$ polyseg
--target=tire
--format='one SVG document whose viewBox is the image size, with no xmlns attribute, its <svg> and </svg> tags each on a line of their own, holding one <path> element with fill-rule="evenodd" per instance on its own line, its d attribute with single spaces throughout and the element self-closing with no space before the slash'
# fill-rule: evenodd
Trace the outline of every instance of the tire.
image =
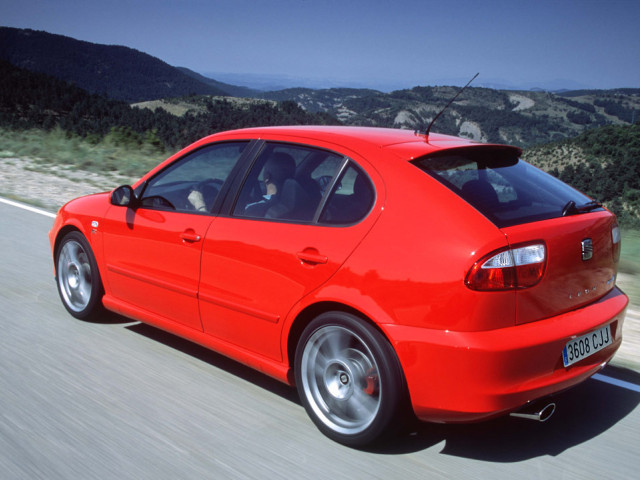
<svg viewBox="0 0 640 480">
<path fill-rule="evenodd" d="M 379 441 L 393 433 L 400 422 L 400 409 L 404 404 L 406 389 L 402 370 L 394 350 L 385 337 L 376 329 L 356 316 L 342 312 L 327 312 L 314 319 L 304 330 L 298 343 L 295 359 L 296 384 L 301 401 L 311 419 L 326 436 L 340 443 L 354 447 L 363 447 Z"/>
<path fill-rule="evenodd" d="M 59 294 L 63 304 L 69 313 L 76 318 L 86 320 L 99 320 L 104 312 L 101 300 L 104 292 L 96 261 L 91 248 L 85 237 L 80 232 L 74 231 L 66 234 L 60 243 L 55 255 L 56 269 L 56 282 Z"/>
</svg>

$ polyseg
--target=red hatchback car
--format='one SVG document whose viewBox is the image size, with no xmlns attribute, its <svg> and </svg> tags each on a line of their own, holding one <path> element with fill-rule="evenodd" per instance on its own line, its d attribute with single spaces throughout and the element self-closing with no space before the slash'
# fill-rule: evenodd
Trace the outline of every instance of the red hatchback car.
<svg viewBox="0 0 640 480">
<path fill-rule="evenodd" d="M 518 158 L 522 151 L 512 146 L 481 144 L 449 136 L 388 129 L 345 127 L 273 127 L 230 131 L 206 137 L 168 159 L 133 185 L 71 201 L 59 211 L 50 235 L 57 285 L 64 306 L 76 318 L 96 317 L 103 308 L 169 331 L 222 353 L 297 388 L 304 407 L 320 430 L 335 441 L 354 446 L 366 445 L 390 432 L 410 407 L 420 420 L 438 422 L 475 421 L 518 411 L 536 401 L 585 380 L 609 362 L 620 344 L 627 297 L 615 285 L 621 235 L 614 215 L 581 193 Z M 551 404 L 537 415 L 543 419 L 552 412 Z"/>
</svg>

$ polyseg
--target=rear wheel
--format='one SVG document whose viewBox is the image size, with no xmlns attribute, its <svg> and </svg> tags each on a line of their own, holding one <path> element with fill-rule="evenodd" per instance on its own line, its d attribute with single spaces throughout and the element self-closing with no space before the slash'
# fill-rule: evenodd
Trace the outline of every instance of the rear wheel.
<svg viewBox="0 0 640 480">
<path fill-rule="evenodd" d="M 80 232 L 74 231 L 66 234 L 60 243 L 56 255 L 56 282 L 62 302 L 71 315 L 80 319 L 96 319 L 104 312 L 101 301 L 103 294 L 103 288 L 94 255 L 85 237 Z"/>
<path fill-rule="evenodd" d="M 328 312 L 314 319 L 305 329 L 298 344 L 295 362 L 296 384 L 303 405 L 318 428 L 330 438 L 344 444 L 357 447 L 372 443 L 391 433 L 399 418 L 399 411 L 405 397 L 404 379 L 398 359 L 392 347 L 380 332 L 356 316 L 341 312 Z"/>
</svg>

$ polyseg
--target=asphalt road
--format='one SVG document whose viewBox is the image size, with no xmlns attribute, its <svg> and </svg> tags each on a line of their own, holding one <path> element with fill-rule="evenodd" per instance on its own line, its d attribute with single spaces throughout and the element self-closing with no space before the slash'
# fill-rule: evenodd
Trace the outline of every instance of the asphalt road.
<svg viewBox="0 0 640 480">
<path fill-rule="evenodd" d="M 604 375 L 624 378 L 623 387 L 593 379 L 557 397 L 557 412 L 546 424 L 511 418 L 472 425 L 420 425 L 384 448 L 362 452 L 333 443 L 321 435 L 307 417 L 293 390 L 219 355 L 148 326 L 114 316 L 106 323 L 79 322 L 66 313 L 58 298 L 53 278 L 47 234 L 53 219 L 0 202 L 0 479 L 286 479 L 290 478 L 367 479 L 409 479 L 418 478 L 565 479 L 636 478 L 640 467 L 640 388 L 640 374 L 608 367 Z"/>
</svg>

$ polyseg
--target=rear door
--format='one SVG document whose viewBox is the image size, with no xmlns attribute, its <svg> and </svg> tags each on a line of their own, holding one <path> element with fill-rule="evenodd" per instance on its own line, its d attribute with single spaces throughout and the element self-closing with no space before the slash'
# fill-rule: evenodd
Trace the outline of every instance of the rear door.
<svg viewBox="0 0 640 480">
<path fill-rule="evenodd" d="M 298 145 L 268 143 L 245 181 L 238 200 L 227 217 L 217 218 L 208 231 L 204 243 L 202 261 L 202 277 L 200 285 L 200 309 L 205 332 L 231 343 L 276 360 L 281 360 L 280 337 L 284 318 L 297 301 L 327 280 L 340 266 L 370 229 L 375 221 L 381 200 L 376 195 L 369 176 L 342 155 Z M 271 167 L 273 160 L 289 163 L 288 167 L 276 168 Z M 275 194 L 267 184 L 276 181 L 280 190 Z M 292 159 L 296 164 L 293 172 L 289 166 Z"/>
</svg>

